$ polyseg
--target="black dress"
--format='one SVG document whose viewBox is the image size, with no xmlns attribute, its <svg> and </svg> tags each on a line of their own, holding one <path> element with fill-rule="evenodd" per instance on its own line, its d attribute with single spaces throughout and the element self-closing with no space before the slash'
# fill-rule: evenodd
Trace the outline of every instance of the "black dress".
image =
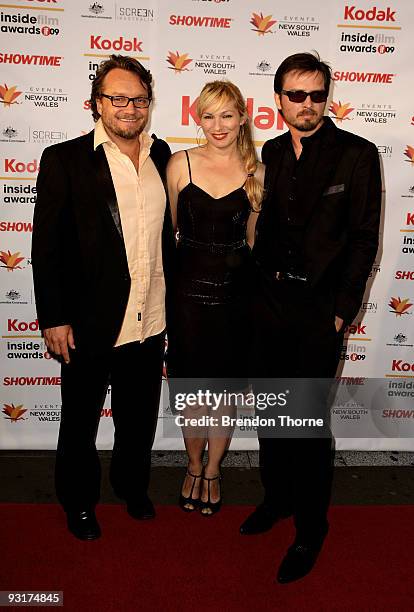
<svg viewBox="0 0 414 612">
<path fill-rule="evenodd" d="M 214 379 L 233 379 L 233 385 L 229 380 L 228 388 L 241 386 L 234 379 L 242 379 L 247 377 L 250 323 L 248 317 L 249 280 L 250 276 L 250 249 L 246 241 L 246 229 L 251 207 L 243 186 L 220 198 L 214 198 L 192 182 L 191 169 L 188 154 L 186 150 L 190 181 L 178 195 L 177 210 L 177 221 L 179 237 L 177 247 L 177 273 L 168 334 L 168 373 L 170 377 L 210 379 L 214 386 Z"/>
</svg>

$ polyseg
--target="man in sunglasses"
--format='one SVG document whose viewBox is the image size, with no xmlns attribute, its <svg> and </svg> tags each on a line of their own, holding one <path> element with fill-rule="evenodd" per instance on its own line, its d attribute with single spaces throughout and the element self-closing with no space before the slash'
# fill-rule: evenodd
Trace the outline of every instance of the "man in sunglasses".
<svg viewBox="0 0 414 612">
<path fill-rule="evenodd" d="M 128 513 L 135 519 L 154 518 L 154 508 L 147 494 L 150 466 L 150 455 L 157 419 L 162 372 L 164 344 L 166 279 L 174 241 L 163 181 L 170 150 L 166 143 L 145 133 L 152 96 L 151 73 L 132 57 L 114 55 L 100 64 L 93 82 L 90 102 L 95 128 L 87 135 L 49 147 L 43 152 L 37 184 L 37 202 L 34 214 L 32 261 L 38 319 L 49 351 L 62 361 L 62 410 L 56 461 L 56 485 L 58 498 L 66 512 L 68 528 L 79 539 L 92 540 L 101 536 L 94 510 L 99 498 L 100 467 L 95 440 L 104 398 L 111 382 L 111 404 L 115 435 L 110 471 L 111 483 L 117 495 L 126 500 Z"/>
<path fill-rule="evenodd" d="M 285 59 L 275 73 L 274 86 L 276 104 L 288 128 L 287 132 L 265 143 L 262 155 L 266 167 L 265 182 L 266 197 L 256 227 L 256 240 L 253 253 L 257 264 L 257 285 L 254 298 L 255 339 L 251 372 L 255 378 L 290 379 L 292 393 L 308 388 L 296 405 L 287 403 L 285 414 L 298 409 L 303 417 L 315 410 L 327 419 L 326 401 L 331 380 L 335 375 L 339 360 L 345 326 L 351 323 L 359 312 L 367 280 L 377 251 L 381 202 L 381 180 L 379 158 L 375 144 L 349 132 L 338 129 L 324 113 L 331 82 L 331 69 L 314 54 L 300 52 Z M 247 535 L 267 531 L 281 518 L 293 515 L 297 536 L 282 562 L 277 575 L 278 582 L 285 583 L 301 578 L 312 569 L 328 530 L 327 514 L 332 476 L 332 441 L 329 427 L 324 427 L 323 434 L 313 433 L 307 437 L 299 429 L 289 438 L 277 438 L 268 431 L 259 434 L 261 475 L 265 493 L 264 501 L 241 526 L 241 533 Z"/>
</svg>

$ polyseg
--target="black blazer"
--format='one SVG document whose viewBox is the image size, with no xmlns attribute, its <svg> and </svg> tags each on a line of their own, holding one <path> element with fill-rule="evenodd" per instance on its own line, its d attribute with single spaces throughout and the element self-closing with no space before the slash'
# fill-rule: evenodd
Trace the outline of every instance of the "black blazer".
<svg viewBox="0 0 414 612">
<path fill-rule="evenodd" d="M 67 324 L 73 327 L 76 346 L 94 352 L 109 349 L 114 345 L 122 324 L 130 289 L 130 278 L 118 206 L 108 163 L 102 144 L 94 151 L 94 131 L 86 135 L 46 148 L 42 155 L 37 183 L 37 201 L 34 212 L 32 248 L 32 259 L 34 286 L 39 324 L 41 329 Z M 169 206 L 167 201 L 163 232 L 163 262 L 165 275 L 168 280 L 175 247 Z M 171 154 L 168 144 L 154 136 L 150 155 L 164 183 L 166 165 Z"/>
<path fill-rule="evenodd" d="M 349 323 L 355 318 L 362 302 L 365 286 L 377 252 L 381 205 L 381 179 L 379 158 L 376 145 L 354 134 L 338 129 L 329 117 L 325 117 L 325 126 L 317 165 L 310 184 L 300 186 L 301 201 L 305 202 L 305 239 L 304 248 L 305 268 L 310 285 L 314 287 L 321 283 L 334 288 L 336 299 L 336 314 Z M 266 164 L 265 181 L 265 197 L 256 228 L 256 240 L 253 252 L 260 266 L 271 273 L 273 264 L 269 259 L 270 245 L 274 239 L 274 216 L 271 209 L 277 205 L 276 183 L 284 151 L 291 141 L 290 132 L 286 133 L 266 142 L 262 151 L 262 160 Z"/>
</svg>

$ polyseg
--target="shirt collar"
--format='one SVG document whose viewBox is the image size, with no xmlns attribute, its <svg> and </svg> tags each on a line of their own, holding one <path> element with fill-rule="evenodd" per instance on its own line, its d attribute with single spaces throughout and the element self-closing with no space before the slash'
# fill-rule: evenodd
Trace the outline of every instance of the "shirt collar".
<svg viewBox="0 0 414 612">
<path fill-rule="evenodd" d="M 101 118 L 95 123 L 94 134 L 94 150 L 96 150 L 99 145 L 103 144 L 107 144 L 112 147 L 119 151 L 119 147 L 113 142 L 107 133 L 104 126 Z M 140 148 L 140 160 L 145 159 L 149 154 L 152 142 L 151 138 L 147 132 L 143 131 L 139 136 Z"/>
</svg>

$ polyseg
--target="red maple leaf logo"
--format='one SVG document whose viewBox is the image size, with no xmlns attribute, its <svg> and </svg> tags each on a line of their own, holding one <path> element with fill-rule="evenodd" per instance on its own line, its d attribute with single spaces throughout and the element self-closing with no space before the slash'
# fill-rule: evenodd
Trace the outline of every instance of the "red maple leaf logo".
<svg viewBox="0 0 414 612">
<path fill-rule="evenodd" d="M 16 100 L 19 95 L 23 92 L 17 91 L 17 86 L 13 86 L 9 88 L 6 84 L 2 85 L 4 86 L 0 85 L 0 102 L 4 104 L 4 107 L 9 107 L 13 104 L 17 104 Z"/>
<path fill-rule="evenodd" d="M 9 271 L 13 271 L 17 269 L 22 269 L 18 264 L 24 260 L 24 257 L 19 257 L 20 253 L 21 252 L 17 252 L 13 254 L 9 251 L 0 251 L 0 262 L 4 264 L 4 265 L 0 267 L 5 267 Z"/>
<path fill-rule="evenodd" d="M 192 62 L 192 58 L 188 58 L 188 52 L 180 55 L 178 51 L 174 53 L 170 51 L 166 61 L 172 65 L 168 67 L 172 69 L 176 72 L 182 72 L 188 70 L 187 66 Z"/>
<path fill-rule="evenodd" d="M 265 16 L 264 17 L 262 13 L 258 14 L 253 12 L 250 23 L 255 27 L 251 30 L 257 32 L 259 36 L 264 35 L 271 32 L 270 27 L 276 23 L 276 20 L 272 20 L 272 15 Z"/>
<path fill-rule="evenodd" d="M 12 422 L 16 422 L 19 420 L 24 420 L 23 415 L 27 410 L 21 405 L 16 406 L 13 404 L 7 405 L 9 404 L 4 404 L 3 412 L 6 416 L 4 417 Z"/>
<path fill-rule="evenodd" d="M 402 316 L 403 314 L 407 314 L 408 309 L 414 304 L 409 303 L 409 299 L 408 298 L 401 300 L 400 296 L 399 298 L 392 297 L 388 305 L 392 308 L 391 312 L 392 312 L 398 316 Z"/>
</svg>

